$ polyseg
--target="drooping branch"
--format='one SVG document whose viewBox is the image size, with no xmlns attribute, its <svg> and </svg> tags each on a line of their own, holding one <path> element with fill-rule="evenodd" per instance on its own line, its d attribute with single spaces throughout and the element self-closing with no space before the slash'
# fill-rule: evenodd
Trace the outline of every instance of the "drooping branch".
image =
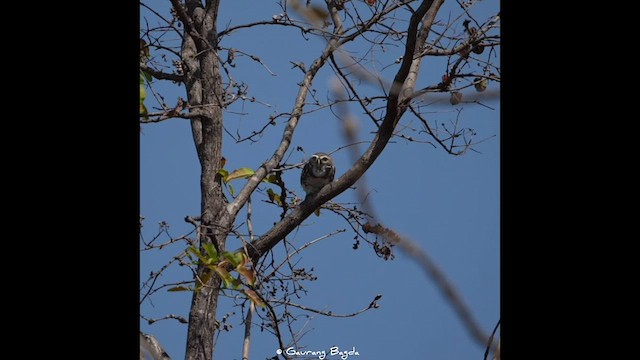
<svg viewBox="0 0 640 360">
<path fill-rule="evenodd" d="M 413 242 L 400 236 L 394 231 L 379 224 L 374 225 L 366 224 L 363 228 L 364 232 L 373 233 L 382 237 L 392 244 L 398 245 L 419 264 L 429 278 L 431 278 L 452 306 L 475 341 L 481 345 L 487 344 L 489 338 L 484 332 L 474 317 L 471 311 L 448 279 L 431 258 L 418 246 Z"/>
<path fill-rule="evenodd" d="M 374 233 L 378 237 L 383 238 L 389 245 L 383 246 L 391 253 L 391 247 L 397 245 L 419 264 L 428 277 L 434 282 L 444 295 L 461 319 L 466 328 L 477 342 L 481 344 L 487 343 L 490 348 L 493 340 L 488 340 L 484 332 L 475 319 L 470 309 L 465 303 L 453 285 L 430 257 L 414 242 L 406 238 L 401 236 L 393 230 L 385 227 L 378 223 L 379 218 L 375 213 L 373 205 L 369 200 L 367 186 L 362 177 L 356 193 L 362 208 L 369 216 L 370 220 L 361 226 L 364 233 Z M 337 110 L 341 110 L 341 117 L 345 119 L 343 132 L 347 141 L 352 142 L 356 139 L 356 134 L 353 126 L 349 126 L 351 117 L 347 112 L 343 105 Z M 350 152 L 353 159 L 357 157 L 357 150 L 353 147 Z M 340 93 L 341 88 L 337 88 L 336 97 L 340 98 L 345 96 Z"/>
<path fill-rule="evenodd" d="M 268 300 L 272 303 L 281 304 L 291 306 L 306 311 L 329 317 L 343 318 L 354 317 L 369 310 L 373 308 L 379 308 L 380 305 L 376 302 L 383 296 L 378 294 L 371 303 L 367 306 L 359 310 L 352 313 L 344 314 L 338 314 L 331 311 L 325 311 L 319 310 L 302 305 L 290 302 L 291 301 L 285 301 L 273 299 Z"/>
<path fill-rule="evenodd" d="M 272 25 L 279 26 L 291 27 L 296 28 L 304 32 L 309 31 L 308 29 L 300 25 L 290 22 L 285 22 L 274 16 L 274 19 L 271 21 L 259 21 L 230 27 L 218 33 L 218 37 L 220 38 L 233 32 L 240 29 L 249 28 L 265 25 L 266 26 Z"/>
</svg>

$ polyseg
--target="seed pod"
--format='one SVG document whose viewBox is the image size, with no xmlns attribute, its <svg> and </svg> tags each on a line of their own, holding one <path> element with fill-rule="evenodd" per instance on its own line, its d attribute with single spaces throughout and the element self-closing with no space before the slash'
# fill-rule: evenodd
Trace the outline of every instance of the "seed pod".
<svg viewBox="0 0 640 360">
<path fill-rule="evenodd" d="M 482 92 L 486 90 L 488 86 L 488 82 L 487 78 L 483 78 L 477 77 L 474 80 L 474 84 L 475 88 L 478 92 Z"/>
<path fill-rule="evenodd" d="M 452 92 L 451 95 L 450 99 L 450 103 L 453 105 L 456 105 L 460 103 L 462 99 L 462 93 L 458 92 Z"/>
<path fill-rule="evenodd" d="M 485 46 L 483 44 L 479 43 L 477 45 L 473 47 L 472 51 L 477 54 L 482 54 L 484 51 Z"/>
</svg>

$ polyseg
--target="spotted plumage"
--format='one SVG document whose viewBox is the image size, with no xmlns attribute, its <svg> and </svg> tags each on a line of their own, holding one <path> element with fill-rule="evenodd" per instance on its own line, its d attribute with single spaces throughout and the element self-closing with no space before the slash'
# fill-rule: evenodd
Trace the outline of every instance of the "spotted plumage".
<svg viewBox="0 0 640 360">
<path fill-rule="evenodd" d="M 334 180 L 335 174 L 335 168 L 332 157 L 325 153 L 320 152 L 312 155 L 310 159 L 305 164 L 302 171 L 300 180 L 303 190 L 308 194 L 312 194 L 317 192 L 324 186 Z"/>
</svg>

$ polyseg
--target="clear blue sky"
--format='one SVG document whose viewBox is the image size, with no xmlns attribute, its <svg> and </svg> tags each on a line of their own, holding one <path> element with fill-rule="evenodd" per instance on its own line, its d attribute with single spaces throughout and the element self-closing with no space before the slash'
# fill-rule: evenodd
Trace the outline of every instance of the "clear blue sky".
<svg viewBox="0 0 640 360">
<path fill-rule="evenodd" d="M 474 148 L 478 150 L 456 158 L 428 144 L 410 143 L 397 139 L 388 146 L 366 175 L 373 203 L 382 223 L 418 243 L 436 262 L 455 286 L 487 333 L 491 331 L 500 317 L 500 223 L 499 218 L 500 104 L 497 99 L 485 102 L 495 110 L 474 104 L 451 106 L 445 97 L 428 109 L 441 123 L 456 119 L 456 109 L 463 108 L 460 118 L 465 126 L 476 130 L 478 139 L 492 137 Z M 347 232 L 329 238 L 303 251 L 299 266 L 314 268 L 319 280 L 304 283 L 309 294 L 297 301 L 301 304 L 336 313 L 350 313 L 367 306 L 376 294 L 382 294 L 379 307 L 353 318 L 341 319 L 314 316 L 304 328 L 308 331 L 302 340 L 307 350 L 327 350 L 334 345 L 346 350 L 355 347 L 360 354 L 352 359 L 481 359 L 485 350 L 471 339 L 452 309 L 435 286 L 415 263 L 397 249 L 395 261 L 383 261 L 364 242 L 356 252 L 352 248 L 354 235 L 339 217 L 324 211 L 320 217 L 313 215 L 287 238 L 298 246 L 337 229 L 347 228 Z M 290 61 L 302 61 L 308 66 L 320 53 L 324 45 L 321 39 L 302 40 L 298 30 L 265 26 L 258 29 L 241 30 L 224 39 L 221 46 L 236 48 L 259 57 L 276 76 L 270 75 L 263 66 L 244 56 L 236 55 L 235 81 L 249 84 L 250 94 L 271 107 L 254 102 L 238 102 L 225 115 L 225 126 L 229 132 L 246 134 L 265 123 L 270 114 L 291 111 L 302 71 L 291 67 Z M 185 216 L 199 214 L 199 165 L 187 120 L 176 119 L 142 126 L 140 138 L 140 214 L 145 217 L 143 235 L 147 240 L 156 235 L 159 221 L 168 221 L 172 235 L 177 237 L 191 231 L 193 227 L 183 221 Z M 302 161 L 305 155 L 294 150 L 303 146 L 307 157 L 318 151 L 330 152 L 344 144 L 339 122 L 329 110 L 305 114 L 299 125 L 289 152 L 289 164 Z M 258 143 L 236 144 L 225 134 L 223 149 L 228 169 L 243 167 L 256 168 L 269 157 L 280 139 L 284 120 L 280 118 Z M 218 28 L 266 19 L 282 12 L 275 1 L 222 1 Z M 218 338 L 215 359 L 241 359 L 243 329 L 239 311 L 230 299 L 223 298 L 218 310 L 218 320 L 228 312 L 237 312 L 229 318 L 232 332 L 222 332 Z M 183 359 L 187 325 L 173 320 L 166 320 L 150 325 L 141 320 L 141 330 L 156 336 L 173 359 Z M 171 313 L 187 318 L 192 294 L 160 292 L 142 305 L 140 310 L 146 317 L 157 318 Z M 185 248 L 180 245 L 141 254 L 140 282 Z M 263 195 L 256 193 L 254 197 L 254 230 L 260 235 L 278 220 L 279 210 L 262 203 Z M 251 359 L 263 359 L 273 356 L 278 347 L 275 337 L 254 326 Z M 377 69 L 389 81 L 397 69 L 397 65 L 381 70 L 401 55 L 402 47 L 388 47 L 385 53 L 372 53 Z M 445 58 L 436 61 L 424 60 L 419 86 L 436 84 L 446 66 Z M 333 72 L 326 66 L 315 79 L 318 101 L 326 102 Z M 498 10 L 499 1 L 483 0 L 470 10 L 480 22 Z M 155 87 L 172 106 L 178 96 L 186 97 L 183 89 L 159 83 Z M 299 169 L 284 172 L 283 178 L 288 187 L 300 194 Z M 339 177 L 349 166 L 349 153 L 345 150 L 334 153 Z M 190 274 L 181 268 L 166 273 L 161 282 L 184 281 Z M 450 13 L 459 14 L 457 2 L 447 1 L 437 17 L 446 21 Z M 153 0 L 144 3 L 168 15 L 168 1 Z M 356 201 L 354 191 L 348 190 L 333 200 L 340 203 Z M 361 116 L 361 139 L 371 139 L 369 121 Z M 157 20 L 141 8 L 141 26 L 157 24 Z M 419 123 L 406 115 L 401 124 L 419 127 Z M 236 249 L 240 243 L 230 238 L 227 248 Z M 149 110 L 156 105 L 149 90 Z M 489 90 L 499 90 L 498 84 L 491 82 Z M 305 319 L 294 324 L 300 329 L 305 325 Z M 468 88 L 462 92 L 471 95 L 475 90 Z M 244 181 L 238 181 L 233 184 L 239 189 Z M 354 114 L 359 115 L 357 107 L 351 107 Z M 239 216 L 238 223 L 244 221 L 244 213 Z M 367 11 L 366 3 L 358 6 Z"/>
</svg>

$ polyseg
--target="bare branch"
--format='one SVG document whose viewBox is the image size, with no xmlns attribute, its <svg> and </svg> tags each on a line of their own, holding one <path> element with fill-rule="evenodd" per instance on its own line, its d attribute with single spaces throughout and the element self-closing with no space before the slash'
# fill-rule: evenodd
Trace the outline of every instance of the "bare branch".
<svg viewBox="0 0 640 360">
<path fill-rule="evenodd" d="M 346 314 L 336 314 L 331 311 L 323 311 L 311 308 L 298 304 L 293 303 L 288 301 L 285 301 L 274 299 L 269 300 L 270 302 L 278 304 L 282 304 L 294 307 L 306 311 L 312 312 L 321 315 L 330 317 L 343 318 L 353 317 L 358 315 L 370 309 L 375 308 L 379 308 L 379 304 L 376 303 L 383 295 L 376 295 L 373 301 L 366 307 L 362 309 L 352 313 Z"/>
<path fill-rule="evenodd" d="M 147 324 L 152 324 L 156 322 L 169 319 L 173 319 L 178 321 L 181 323 L 186 324 L 189 322 L 183 317 L 178 315 L 172 314 L 170 314 L 163 317 L 155 319 L 150 319 L 145 317 L 141 315 L 141 318 L 147 321 L 149 323 Z"/>
<path fill-rule="evenodd" d="M 378 121 L 373 114 L 367 107 L 371 100 L 368 98 L 362 99 L 356 90 L 355 86 L 351 82 L 348 78 L 343 72 L 340 68 L 335 59 L 332 55 L 331 60 L 337 73 L 347 86 L 353 95 L 361 106 L 364 111 L 372 121 L 377 128 L 379 126 Z"/>
<path fill-rule="evenodd" d="M 233 48 L 228 50 L 232 50 L 236 53 L 238 53 L 246 56 L 259 63 L 268 71 L 270 75 L 275 76 L 276 76 L 276 74 L 272 72 L 268 66 L 257 56 L 250 54 L 236 48 Z"/>
<path fill-rule="evenodd" d="M 264 25 L 273 25 L 278 26 L 293 27 L 305 32 L 310 30 L 292 22 L 286 22 L 280 19 L 278 16 L 274 15 L 274 19 L 271 21 L 259 21 L 251 23 L 243 24 L 231 27 L 228 28 L 218 33 L 218 38 L 222 38 L 222 37 L 231 33 L 237 30 L 245 28 L 249 28 Z"/>
<path fill-rule="evenodd" d="M 275 266 L 272 272 L 261 280 L 261 282 L 265 282 L 270 280 L 282 266 L 290 260 L 294 256 L 306 248 L 311 246 L 318 242 L 326 239 L 330 237 L 339 233 L 345 232 L 345 229 L 340 229 L 335 231 L 315 239 L 308 242 L 293 252 L 288 254 L 286 258 L 277 266 Z"/>
<path fill-rule="evenodd" d="M 265 300 L 257 291 L 256 293 L 261 299 L 268 309 L 269 313 L 275 333 L 277 339 L 281 350 L 285 348 L 280 331 L 277 316 L 273 308 L 270 303 Z M 289 358 L 284 352 L 283 355 L 286 359 L 290 359 Z"/>
<path fill-rule="evenodd" d="M 156 16 L 167 23 L 167 25 L 173 29 L 177 35 L 183 38 L 183 36 L 181 32 L 178 28 L 175 27 L 174 22 L 175 21 L 170 21 L 165 18 L 160 14 L 152 8 L 140 1 L 140 5 L 145 8 L 151 12 Z"/>
<path fill-rule="evenodd" d="M 146 65 L 141 63 L 140 65 L 140 69 L 152 75 L 154 78 L 162 80 L 170 80 L 179 83 L 184 82 L 184 77 L 180 75 L 167 73 L 157 70 Z"/>
</svg>

